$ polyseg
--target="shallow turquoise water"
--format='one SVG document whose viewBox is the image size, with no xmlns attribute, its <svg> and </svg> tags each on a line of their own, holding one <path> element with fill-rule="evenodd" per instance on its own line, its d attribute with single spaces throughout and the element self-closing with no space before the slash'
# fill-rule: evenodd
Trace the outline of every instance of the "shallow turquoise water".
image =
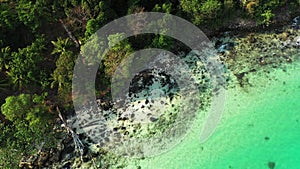
<svg viewBox="0 0 300 169">
<path fill-rule="evenodd" d="M 279 69 L 273 69 L 270 74 L 258 73 L 250 77 L 250 81 L 253 86 L 246 89 L 238 87 L 228 90 L 226 97 L 226 104 L 222 119 L 213 135 L 204 143 L 199 143 L 199 138 L 201 127 L 197 122 L 193 129 L 181 143 L 173 149 L 161 155 L 134 163 L 135 166 L 140 164 L 141 168 L 158 169 L 231 169 L 269 169 L 268 162 L 275 162 L 275 169 L 300 169 L 300 63 L 294 63 L 289 65 L 286 71 Z"/>
</svg>

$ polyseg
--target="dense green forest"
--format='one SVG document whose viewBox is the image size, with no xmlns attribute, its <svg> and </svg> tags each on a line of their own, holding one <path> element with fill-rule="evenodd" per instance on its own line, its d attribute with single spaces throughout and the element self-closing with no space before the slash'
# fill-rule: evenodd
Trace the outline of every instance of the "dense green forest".
<svg viewBox="0 0 300 169">
<path fill-rule="evenodd" d="M 0 95 L 0 103 L 1 107 L 0 116 L 0 168 L 11 168 L 26 167 L 26 165 L 20 165 L 20 161 L 31 157 L 42 150 L 47 151 L 56 151 L 58 139 L 67 134 L 60 126 L 62 123 L 58 116 L 57 107 L 61 110 L 62 114 L 66 116 L 74 112 L 72 104 L 72 83 L 73 69 L 81 47 L 88 40 L 90 36 L 107 23 L 119 17 L 131 14 L 151 11 L 169 13 L 186 19 L 198 26 L 210 36 L 217 36 L 219 32 L 232 29 L 247 30 L 247 27 L 229 28 L 230 24 L 234 24 L 236 19 L 245 19 L 253 21 L 256 27 L 266 28 L 289 21 L 299 12 L 300 0 L 177 0 L 109 0 L 105 1 L 95 0 L 0 0 Z M 108 53 L 98 71 L 97 86 L 97 98 L 109 97 L 110 87 L 110 78 L 121 60 L 135 50 L 152 47 L 161 48 L 173 51 L 179 49 L 186 50 L 173 39 L 162 35 L 143 35 L 129 38 L 116 46 Z M 111 41 L 121 35 L 108 36 Z M 40 164 L 35 167 L 42 167 L 47 164 Z M 52 165 L 48 162 L 47 167 Z"/>
</svg>

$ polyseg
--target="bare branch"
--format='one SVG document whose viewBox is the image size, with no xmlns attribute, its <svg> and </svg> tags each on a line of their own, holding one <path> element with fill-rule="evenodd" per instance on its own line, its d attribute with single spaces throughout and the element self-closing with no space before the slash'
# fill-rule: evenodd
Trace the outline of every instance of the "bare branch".
<svg viewBox="0 0 300 169">
<path fill-rule="evenodd" d="M 76 45 L 77 49 L 78 48 L 80 47 L 80 43 L 75 36 L 72 35 L 71 31 L 69 31 L 69 30 L 62 20 L 63 19 L 59 19 L 59 20 L 61 23 L 63 27 L 67 33 L 71 40 L 72 39 Z"/>
<path fill-rule="evenodd" d="M 84 145 L 78 136 L 70 126 L 68 126 L 67 122 L 66 122 L 62 116 L 62 115 L 58 107 L 56 107 L 56 109 L 58 113 L 59 117 L 62 121 L 64 124 L 64 126 L 63 126 L 68 132 L 69 134 L 70 132 L 73 139 L 75 146 L 75 150 L 79 152 L 81 157 L 82 162 L 83 162 L 84 148 L 85 146 Z"/>
</svg>

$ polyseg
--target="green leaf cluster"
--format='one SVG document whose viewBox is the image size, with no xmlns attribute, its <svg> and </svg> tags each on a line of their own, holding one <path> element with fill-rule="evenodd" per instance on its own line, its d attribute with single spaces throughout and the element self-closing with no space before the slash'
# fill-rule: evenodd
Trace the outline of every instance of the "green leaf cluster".
<svg viewBox="0 0 300 169">
<path fill-rule="evenodd" d="M 55 141 L 54 136 L 54 132 L 52 131 L 53 121 L 53 115 L 49 111 L 49 107 L 45 103 L 47 93 L 43 93 L 45 94 L 39 95 L 21 94 L 17 96 L 10 96 L 6 98 L 6 102 L 1 106 L 1 111 L 10 122 L 9 124 L 0 123 L 0 142 L 1 146 L 0 153 L 0 165 L 9 168 L 17 168 L 19 160 L 23 156 L 30 155 L 36 151 L 41 144 L 45 144 L 45 147 L 51 147 Z"/>
<path fill-rule="evenodd" d="M 118 33 L 117 34 L 111 35 L 108 36 L 108 45 L 110 48 L 110 50 L 104 58 L 105 73 L 110 77 L 112 77 L 119 64 L 121 63 L 122 59 L 124 59 L 128 57 L 132 52 L 133 50 L 128 40 L 120 40 L 124 38 L 124 34 Z"/>
<path fill-rule="evenodd" d="M 43 76 L 43 71 L 41 71 L 40 64 L 43 59 L 42 53 L 45 47 L 44 46 L 44 38 L 40 37 L 35 40 L 31 45 L 24 48 L 19 48 L 17 52 L 13 52 L 9 53 L 9 48 L 2 49 L 2 50 L 4 54 L 2 59 L 2 64 L 4 64 L 7 71 L 7 75 L 11 78 L 13 83 L 17 88 L 21 89 L 27 86 L 34 84 L 43 84 L 44 82 L 43 80 L 42 82 Z"/>
<path fill-rule="evenodd" d="M 62 102 L 62 103 L 66 103 L 70 102 L 71 98 L 71 92 L 73 73 L 75 62 L 77 55 L 69 49 L 72 47 L 72 44 L 68 37 L 66 39 L 58 38 L 57 41 L 51 41 L 54 46 L 54 48 L 52 52 L 52 55 L 56 55 L 59 57 L 56 61 L 56 67 L 52 74 L 52 79 L 51 88 L 53 88 L 57 86 L 57 90 L 59 97 Z"/>
<path fill-rule="evenodd" d="M 21 94 L 18 96 L 13 96 L 7 97 L 5 101 L 6 101 L 1 107 L 1 111 L 9 121 L 10 121 L 16 126 L 18 126 L 20 122 L 21 122 L 25 121 L 29 126 L 35 129 L 39 129 L 42 130 L 46 129 L 49 124 L 51 118 L 51 114 L 48 112 L 49 108 L 50 107 L 46 106 L 44 101 L 46 96 L 49 94 L 45 93 L 43 95 L 39 95 Z"/>
<path fill-rule="evenodd" d="M 180 6 L 184 12 L 186 12 L 191 18 L 192 16 L 193 22 L 194 24 L 198 25 L 204 22 L 205 20 L 212 19 L 216 18 L 221 13 L 219 13 L 221 9 L 221 2 L 217 0 L 183 0 L 181 1 L 180 2 Z"/>
</svg>

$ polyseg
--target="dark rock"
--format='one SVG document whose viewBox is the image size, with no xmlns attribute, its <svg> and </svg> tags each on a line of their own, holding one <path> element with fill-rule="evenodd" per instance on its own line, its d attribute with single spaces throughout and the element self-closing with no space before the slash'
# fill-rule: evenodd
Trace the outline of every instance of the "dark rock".
<svg viewBox="0 0 300 169">
<path fill-rule="evenodd" d="M 41 152 L 37 161 L 37 165 L 40 166 L 45 166 L 43 165 L 47 162 L 49 155 L 47 152 Z"/>
<path fill-rule="evenodd" d="M 71 169 L 71 162 L 67 162 L 64 166 L 61 166 L 65 169 Z"/>
<path fill-rule="evenodd" d="M 149 102 L 148 98 L 147 100 L 146 98 L 145 104 L 148 104 Z"/>
<path fill-rule="evenodd" d="M 274 169 L 275 167 L 275 162 L 268 162 L 268 166 L 270 169 Z"/>
<path fill-rule="evenodd" d="M 83 162 L 88 162 L 90 159 L 86 157 L 84 157 L 82 158 Z"/>
<path fill-rule="evenodd" d="M 295 29 L 299 29 L 300 21 L 300 16 L 298 16 L 293 19 L 292 27 Z"/>
<path fill-rule="evenodd" d="M 150 121 L 153 122 L 155 122 L 159 119 L 152 117 L 150 117 Z"/>
</svg>

